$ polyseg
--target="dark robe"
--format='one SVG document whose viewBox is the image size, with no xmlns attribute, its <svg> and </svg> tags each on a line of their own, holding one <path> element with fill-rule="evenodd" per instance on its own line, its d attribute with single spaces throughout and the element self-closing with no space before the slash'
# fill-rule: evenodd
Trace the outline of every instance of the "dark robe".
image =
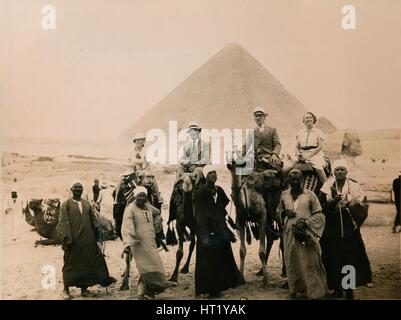
<svg viewBox="0 0 401 320">
<path fill-rule="evenodd" d="M 98 199 L 100 192 L 101 188 L 98 185 L 94 184 L 92 188 L 93 194 L 93 199 L 95 203 Z"/>
<path fill-rule="evenodd" d="M 231 246 L 231 232 L 228 228 L 225 219 L 227 213 L 225 208 L 230 201 L 222 188 L 217 186 L 217 199 L 216 204 L 211 191 L 203 186 L 195 193 L 195 208 L 197 243 L 196 250 L 195 287 L 196 295 L 205 293 L 214 294 L 224 290 L 238 286 L 245 282 L 237 267 L 233 254 Z"/>
<path fill-rule="evenodd" d="M 98 284 L 105 286 L 111 285 L 111 281 L 105 259 L 96 241 L 95 231 L 99 225 L 93 213 L 90 203 L 82 198 L 82 214 L 80 211 L 78 204 L 70 198 L 62 204 L 57 229 L 62 245 L 64 252 L 63 281 L 65 286 L 88 287 Z"/>
<path fill-rule="evenodd" d="M 322 260 L 326 271 L 327 281 L 329 289 L 333 289 L 342 290 L 342 280 L 347 274 L 341 273 L 343 266 L 347 265 L 351 265 L 355 267 L 356 275 L 356 287 L 361 286 L 366 284 L 372 282 L 372 274 L 370 264 L 359 228 L 356 228 L 347 210 L 342 209 L 343 231 L 344 235 L 341 239 L 341 226 L 340 215 L 338 207 L 335 203 L 327 201 L 327 195 L 321 192 L 319 197 L 326 220 L 325 228 L 320 242 L 322 250 Z"/>
<path fill-rule="evenodd" d="M 401 178 L 399 177 L 393 180 L 393 182 L 392 187 L 393 185 L 394 200 L 396 208 L 396 214 L 394 222 L 394 226 L 398 226 L 401 225 L 401 212 L 400 208 L 401 204 L 400 196 L 401 198 L 400 183 Z"/>
</svg>

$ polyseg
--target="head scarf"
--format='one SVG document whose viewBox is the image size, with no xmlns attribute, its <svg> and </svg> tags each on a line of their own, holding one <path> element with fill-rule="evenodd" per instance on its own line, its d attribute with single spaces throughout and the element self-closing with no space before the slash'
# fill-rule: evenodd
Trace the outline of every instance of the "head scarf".
<svg viewBox="0 0 401 320">
<path fill-rule="evenodd" d="M 145 193 L 147 196 L 147 190 L 146 188 L 142 186 L 139 186 L 135 188 L 134 191 L 134 196 L 136 197 L 141 193 Z"/>
<path fill-rule="evenodd" d="M 216 171 L 217 174 L 217 167 L 213 165 L 208 165 L 203 168 L 203 173 L 205 177 L 206 177 L 209 172 Z"/>
<path fill-rule="evenodd" d="M 79 179 L 75 179 L 73 180 L 72 180 L 70 185 L 72 189 L 72 187 L 76 184 L 80 184 L 83 188 L 84 185 L 83 182 Z"/>
<path fill-rule="evenodd" d="M 333 169 L 334 170 L 339 167 L 343 167 L 348 171 L 349 168 L 346 160 L 344 159 L 340 159 L 335 161 L 334 160 Z"/>
<path fill-rule="evenodd" d="M 288 176 L 291 177 L 291 175 L 296 174 L 300 175 L 301 177 L 303 176 L 301 171 L 297 169 L 293 169 L 289 172 Z"/>
</svg>

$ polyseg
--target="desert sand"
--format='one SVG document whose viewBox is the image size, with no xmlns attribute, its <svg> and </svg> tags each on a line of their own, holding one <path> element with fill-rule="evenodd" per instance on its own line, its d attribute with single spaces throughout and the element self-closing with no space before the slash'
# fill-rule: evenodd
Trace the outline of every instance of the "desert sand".
<svg viewBox="0 0 401 320">
<path fill-rule="evenodd" d="M 390 202 L 391 181 L 398 173 L 399 160 L 395 155 L 384 163 L 380 161 L 374 162 L 368 157 L 359 157 L 353 172 L 359 177 L 363 188 L 372 202 L 370 207 L 369 216 L 362 229 L 362 233 L 373 270 L 374 288 L 361 287 L 356 290 L 356 299 L 401 299 L 400 248 L 400 233 L 391 234 L 391 226 L 395 212 L 394 204 Z M 2 163 L 2 197 L 7 193 L 14 177 L 18 178 L 19 189 L 24 199 L 58 197 L 64 200 L 69 196 L 69 188 L 71 180 L 78 177 L 84 182 L 85 191 L 89 191 L 94 178 L 98 177 L 109 186 L 105 191 L 102 212 L 112 218 L 112 186 L 120 173 L 127 169 L 124 160 L 105 157 L 54 156 L 47 158 L 40 158 L 36 155 L 17 153 L 3 152 Z M 60 246 L 34 247 L 34 241 L 40 238 L 24 220 L 21 214 L 18 225 L 18 237 L 16 242 L 11 241 L 7 223 L 2 223 L 1 274 L 1 299 L 61 299 L 63 254 Z M 254 240 L 248 248 L 245 271 L 246 285 L 226 291 L 223 299 L 288 299 L 288 291 L 280 287 L 285 279 L 281 278 L 281 261 L 277 241 L 272 249 L 268 265 L 270 283 L 268 288 L 261 288 L 261 278 L 255 275 L 259 268 L 258 243 Z M 130 292 L 118 290 L 125 264 L 121 256 L 123 243 L 118 239 L 114 241 L 108 241 L 106 247 L 106 259 L 111 275 L 118 279 L 118 283 L 108 288 L 108 295 L 104 288 L 98 287 L 91 288 L 98 293 L 97 299 L 130 299 Z M 190 266 L 190 273 L 180 276 L 178 286 L 158 296 L 157 299 L 194 299 L 194 264 L 196 257 L 195 253 Z M 162 194 L 167 204 L 175 176 L 173 167 L 154 166 Z M 44 289 L 41 284 L 45 276 L 42 272 L 42 268 L 47 265 L 55 266 L 56 274 L 56 288 Z M 160 251 L 166 274 L 170 275 L 174 267 L 176 247 L 169 247 L 169 252 Z M 230 180 L 229 173 L 223 166 L 219 172 L 218 184 L 222 186 L 228 195 L 230 190 Z M 239 241 L 233 244 L 235 258 L 239 263 Z M 139 277 L 133 262 L 132 273 L 134 284 Z M 168 209 L 165 204 L 162 212 L 165 223 L 167 221 Z M 79 290 L 75 288 L 72 292 L 76 299 L 80 299 Z M 189 244 L 185 243 L 185 253 Z M 136 293 L 136 286 L 131 291 Z M 226 209 L 231 212 L 230 205 Z M 234 217 L 234 209 L 230 214 Z"/>
</svg>

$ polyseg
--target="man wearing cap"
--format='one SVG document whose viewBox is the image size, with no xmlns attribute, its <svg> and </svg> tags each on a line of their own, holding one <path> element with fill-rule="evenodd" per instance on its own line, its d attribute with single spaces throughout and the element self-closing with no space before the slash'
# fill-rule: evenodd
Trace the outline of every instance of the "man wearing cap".
<svg viewBox="0 0 401 320">
<path fill-rule="evenodd" d="M 146 141 L 146 137 L 145 134 L 141 133 L 136 133 L 133 139 L 134 147 L 134 151 L 130 159 L 132 165 L 135 169 L 136 171 L 140 171 L 145 169 L 148 167 L 148 163 L 146 159 L 146 154 L 144 151 L 144 146 Z"/>
<path fill-rule="evenodd" d="M 103 197 L 102 187 L 98 178 L 97 177 L 94 181 L 94 185 L 92 187 L 92 192 L 93 196 L 91 200 L 92 205 L 94 205 L 95 206 L 97 211 L 100 212 L 101 206 L 101 204 Z"/>
<path fill-rule="evenodd" d="M 137 174 L 138 177 L 144 177 L 144 170 L 149 170 L 150 164 L 146 158 L 146 154 L 144 151 L 144 147 L 146 140 L 146 135 L 142 133 L 138 133 L 133 137 L 133 142 L 135 145 L 133 154 L 131 158 L 131 161 L 133 168 Z M 152 186 L 148 186 L 153 198 L 154 196 L 160 204 L 163 202 L 159 189 L 158 182 L 155 176 L 153 174 Z"/>
<path fill-rule="evenodd" d="M 205 141 L 200 138 L 200 134 L 202 129 L 198 124 L 198 123 L 194 121 L 189 123 L 188 127 L 187 132 L 191 139 L 182 147 L 182 152 L 179 158 L 179 166 L 176 173 L 178 181 L 182 174 L 187 172 L 192 173 L 195 177 L 195 186 L 198 186 L 199 182 L 203 176 L 203 172 L 202 168 L 209 163 L 209 144 Z"/>
<path fill-rule="evenodd" d="M 320 299 L 325 298 L 328 292 L 325 270 L 321 258 L 321 249 L 319 243 L 319 238 L 322 234 L 325 226 L 325 217 L 317 197 L 312 191 L 302 189 L 302 174 L 298 169 L 294 169 L 289 173 L 290 189 L 283 191 L 277 213 L 283 225 L 284 253 L 284 257 L 290 294 L 290 298 L 296 298 L 300 297 L 312 299 Z"/>
<path fill-rule="evenodd" d="M 164 274 L 164 270 L 162 262 L 158 252 L 155 240 L 156 234 L 162 230 L 162 221 L 160 211 L 151 205 L 147 200 L 147 190 L 144 186 L 139 186 L 134 189 L 134 194 L 135 200 L 125 208 L 122 226 L 123 244 L 126 251 L 130 251 L 135 261 L 136 267 L 140 274 L 138 286 L 138 299 L 150 299 L 154 298 L 155 294 L 162 292 L 167 288 L 176 285 L 167 281 Z M 133 289 L 133 277 L 131 277 L 131 283 L 130 288 Z"/>
<path fill-rule="evenodd" d="M 92 292 L 88 291 L 88 287 L 99 284 L 105 288 L 117 280 L 110 277 L 104 256 L 101 252 L 96 240 L 96 233 L 98 232 L 99 224 L 93 213 L 92 208 L 89 202 L 81 198 L 83 191 L 83 184 L 77 180 L 73 182 L 71 186 L 72 198 L 64 201 L 61 207 L 59 218 L 59 222 L 56 227 L 64 252 L 63 279 L 64 285 L 63 298 L 67 300 L 72 299 L 69 291 L 69 287 L 73 286 L 81 288 L 81 297 L 91 297 L 95 296 Z"/>
<path fill-rule="evenodd" d="M 355 283 L 356 287 L 364 285 L 372 286 L 372 274 L 369 260 L 366 252 L 364 243 L 360 231 L 360 226 L 351 214 L 351 207 L 363 204 L 365 196 L 358 182 L 348 177 L 348 166 L 345 158 L 334 162 L 333 166 L 334 170 L 334 178 L 327 181 L 320 190 L 319 199 L 322 205 L 323 211 L 326 218 L 326 226 L 320 242 L 322 249 L 322 255 L 323 261 L 327 274 L 327 280 L 329 289 L 335 290 L 335 297 L 342 297 L 345 290 L 347 299 L 354 299 L 353 288 L 343 288 L 343 281 L 344 275 L 343 267 L 348 265 L 354 267 L 356 276 Z"/>
<path fill-rule="evenodd" d="M 257 126 L 254 130 L 253 137 L 250 133 L 247 137 L 247 144 L 243 148 L 243 153 L 254 157 L 255 161 L 255 169 L 258 171 L 263 171 L 267 169 L 271 169 L 282 170 L 282 162 L 279 157 L 281 146 L 280 140 L 276 129 L 266 125 L 265 120 L 268 115 L 263 107 L 257 107 L 253 110 L 254 120 Z"/>
</svg>

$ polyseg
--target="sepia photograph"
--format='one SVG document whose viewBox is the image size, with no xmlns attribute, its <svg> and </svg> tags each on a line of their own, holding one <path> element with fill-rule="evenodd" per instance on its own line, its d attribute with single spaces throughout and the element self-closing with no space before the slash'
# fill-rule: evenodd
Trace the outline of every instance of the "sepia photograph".
<svg viewBox="0 0 401 320">
<path fill-rule="evenodd" d="M 401 300 L 401 220 L 400 216 L 401 146 L 401 1 L 385 0 L 81 0 L 0 0 L 0 149 L 1 153 L 0 272 L 0 300 L 156 300 L 153 314 L 189 316 L 203 314 L 246 315 L 241 302 L 252 300 Z M 200 308 L 177 307 L 180 300 L 200 303 Z M 208 309 L 211 299 L 217 308 Z"/>
</svg>

